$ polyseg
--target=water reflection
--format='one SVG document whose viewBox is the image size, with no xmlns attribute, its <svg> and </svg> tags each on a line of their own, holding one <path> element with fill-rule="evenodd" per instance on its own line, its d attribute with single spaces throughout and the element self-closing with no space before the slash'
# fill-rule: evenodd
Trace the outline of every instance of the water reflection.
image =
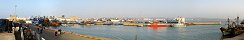
<svg viewBox="0 0 244 40">
<path fill-rule="evenodd" d="M 158 30 L 159 27 L 155 26 L 153 26 L 148 28 L 152 28 L 154 31 Z"/>
<path fill-rule="evenodd" d="M 186 27 L 191 25 L 174 25 L 174 27 Z"/>
</svg>

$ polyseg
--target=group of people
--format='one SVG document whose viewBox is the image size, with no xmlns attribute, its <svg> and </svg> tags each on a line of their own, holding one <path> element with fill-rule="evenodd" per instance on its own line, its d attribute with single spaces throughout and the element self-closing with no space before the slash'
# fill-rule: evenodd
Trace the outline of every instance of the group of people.
<svg viewBox="0 0 244 40">
<path fill-rule="evenodd" d="M 39 34 L 42 34 L 43 30 L 45 27 L 44 27 L 40 25 L 36 24 L 37 30 Z"/>
<path fill-rule="evenodd" d="M 36 40 L 41 39 L 39 38 L 41 37 L 36 35 L 42 34 L 45 27 L 44 27 L 40 24 L 34 24 L 36 25 L 30 24 L 25 24 L 23 27 L 23 34 L 25 38 L 23 39 L 28 40 Z M 35 28 L 36 28 L 36 29 L 35 30 Z"/>
<path fill-rule="evenodd" d="M 24 38 L 26 40 L 33 40 L 37 39 L 36 36 L 35 30 L 34 32 L 31 28 L 28 28 L 31 26 L 27 26 L 23 28 L 23 32 Z"/>
<path fill-rule="evenodd" d="M 40 25 L 36 24 L 37 30 L 39 34 L 42 34 L 44 29 L 46 28 Z M 55 31 L 55 36 L 56 36 L 60 35 L 62 30 L 60 29 L 57 30 L 59 31 Z"/>
<path fill-rule="evenodd" d="M 30 25 L 31 27 L 31 24 L 27 24 L 23 21 L 13 21 L 5 20 L 1 20 L 1 27 L 4 27 L 5 32 L 12 33 L 21 34 L 18 36 L 23 36 L 24 37 L 25 40 L 32 40 L 36 39 L 35 34 L 35 33 L 32 29 L 31 31 Z M 22 34 L 21 32 L 23 32 L 23 35 Z"/>
<path fill-rule="evenodd" d="M 20 29 L 22 26 L 22 24 L 18 22 L 8 21 L 6 23 L 5 32 L 6 30 L 9 34 L 10 33 L 17 31 L 20 31 Z"/>
<path fill-rule="evenodd" d="M 36 25 L 37 29 L 41 35 L 42 34 L 43 30 L 44 29 L 46 28 L 42 26 L 51 26 L 59 24 L 60 23 L 53 22 L 51 23 L 49 19 L 44 17 L 39 17 L 41 18 L 34 18 L 32 19 L 34 24 Z M 55 31 L 55 36 L 59 35 L 60 33 L 61 35 L 61 29 L 57 30 L 59 31 Z"/>
<path fill-rule="evenodd" d="M 38 37 L 36 37 L 36 33 L 42 34 L 44 29 L 46 28 L 43 26 L 49 26 L 50 24 L 49 23 L 49 19 L 47 18 L 39 18 L 37 19 L 32 19 L 32 24 L 25 23 L 25 21 L 9 21 L 8 19 L 4 20 L 0 20 L 0 27 L 1 25 L 0 29 L 2 30 L 3 28 L 3 31 L 10 33 L 19 32 L 23 31 L 23 35 L 25 40 L 34 40 Z M 59 30 L 54 32 L 56 37 L 58 35 L 61 34 L 61 29 L 59 29 Z M 33 27 L 37 27 L 37 31 L 31 30 L 33 29 L 29 28 L 33 26 Z M 35 23 L 36 22 L 38 23 Z"/>
<path fill-rule="evenodd" d="M 27 24 L 23 27 L 23 32 L 25 39 L 26 40 L 35 40 L 40 39 L 40 36 L 37 36 L 38 32 L 40 34 L 42 34 L 43 28 L 45 27 L 41 27 L 43 26 L 36 24 L 37 25 Z M 37 30 L 36 31 L 32 29 L 36 27 L 37 27 Z"/>
<path fill-rule="evenodd" d="M 55 36 L 56 36 L 60 35 L 62 30 L 60 28 L 59 30 L 55 32 Z"/>
</svg>

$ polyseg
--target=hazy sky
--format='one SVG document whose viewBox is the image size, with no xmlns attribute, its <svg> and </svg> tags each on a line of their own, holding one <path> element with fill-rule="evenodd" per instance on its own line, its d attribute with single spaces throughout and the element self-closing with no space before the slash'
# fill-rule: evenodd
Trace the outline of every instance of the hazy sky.
<svg viewBox="0 0 244 40">
<path fill-rule="evenodd" d="M 64 15 L 70 16 L 89 17 L 175 17 L 179 16 L 188 17 L 192 17 L 215 18 L 221 18 L 234 17 L 238 15 L 242 18 L 243 16 L 244 18 L 244 0 L 0 0 L 0 18 L 4 18 L 9 16 L 10 14 L 14 14 L 14 6 L 17 5 L 17 10 L 16 14 L 19 16 L 25 16 L 23 17 L 34 15 L 42 15 L 40 16 L 47 15 L 59 16 Z"/>
</svg>

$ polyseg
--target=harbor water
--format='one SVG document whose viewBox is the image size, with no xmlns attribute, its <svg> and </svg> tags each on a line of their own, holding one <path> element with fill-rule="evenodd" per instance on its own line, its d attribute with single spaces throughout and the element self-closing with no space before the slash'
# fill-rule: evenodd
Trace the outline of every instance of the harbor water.
<svg viewBox="0 0 244 40">
<path fill-rule="evenodd" d="M 69 25 L 57 27 L 51 27 L 49 28 L 58 29 L 62 29 L 62 30 L 76 33 L 89 35 L 101 37 L 111 38 L 115 40 L 137 40 L 135 39 L 142 40 L 220 40 L 222 36 L 222 35 L 219 29 L 222 25 L 195 25 L 183 27 L 140 27 L 130 26 L 114 25 L 93 25 L 89 26 L 74 24 L 69 24 Z"/>
</svg>

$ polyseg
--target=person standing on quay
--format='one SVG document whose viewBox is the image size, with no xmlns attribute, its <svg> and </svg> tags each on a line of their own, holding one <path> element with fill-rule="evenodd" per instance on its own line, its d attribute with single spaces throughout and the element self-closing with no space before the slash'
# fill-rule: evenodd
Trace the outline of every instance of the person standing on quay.
<svg viewBox="0 0 244 40">
<path fill-rule="evenodd" d="M 61 35 L 61 31 L 63 30 L 59 29 L 57 29 L 59 30 L 55 32 L 55 36 Z"/>
<path fill-rule="evenodd" d="M 40 29 L 39 25 L 37 24 L 34 26 L 37 27 L 37 31 L 41 30 Z"/>
<path fill-rule="evenodd" d="M 42 34 L 44 27 L 40 25 L 39 26 L 40 30 L 40 34 Z"/>
<path fill-rule="evenodd" d="M 19 31 L 20 26 L 19 28 L 20 25 L 19 22 L 15 22 L 13 23 L 14 25 L 14 31 Z"/>
<path fill-rule="evenodd" d="M 37 24 L 35 26 L 37 27 L 37 31 L 41 34 L 43 30 L 43 27 Z"/>
<path fill-rule="evenodd" d="M 8 21 L 7 24 L 7 29 L 8 33 L 12 33 L 12 28 L 13 26 L 12 21 Z"/>
</svg>

